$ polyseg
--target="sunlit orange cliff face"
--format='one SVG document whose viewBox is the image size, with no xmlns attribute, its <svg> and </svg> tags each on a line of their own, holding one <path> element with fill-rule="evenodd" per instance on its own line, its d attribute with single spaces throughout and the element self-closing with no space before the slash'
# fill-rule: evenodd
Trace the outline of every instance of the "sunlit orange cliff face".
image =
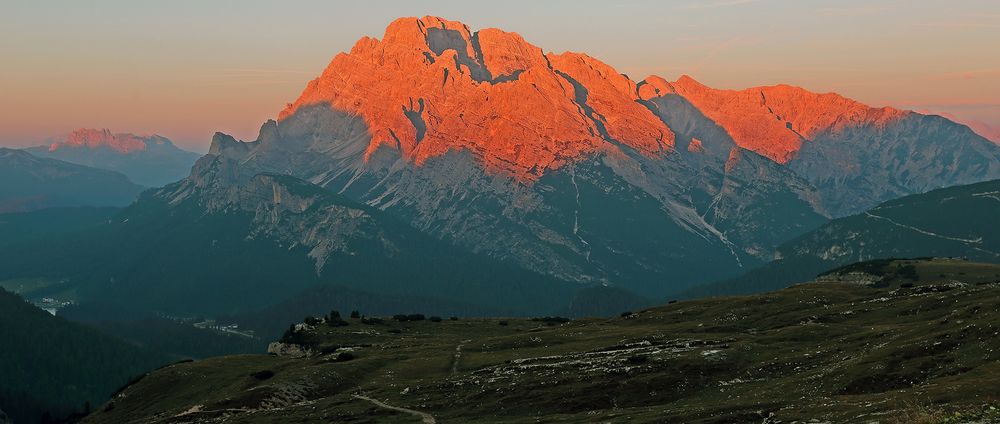
<svg viewBox="0 0 1000 424">
<path fill-rule="evenodd" d="M 142 136 L 132 134 L 124 133 L 113 134 L 110 130 L 106 129 L 101 130 L 95 129 L 77 129 L 72 132 L 63 140 L 51 144 L 48 149 L 51 152 L 65 148 L 86 148 L 90 149 L 107 148 L 125 154 L 142 151 L 146 150 L 147 146 Z"/>
<path fill-rule="evenodd" d="M 489 28 L 474 33 L 464 24 L 435 17 L 399 19 L 390 24 L 381 40 L 365 37 L 358 41 L 350 52 L 337 55 L 318 79 L 311 81 L 300 97 L 281 112 L 278 119 L 285 119 L 304 106 L 325 103 L 338 110 L 362 117 L 373 137 L 365 158 L 381 147 L 392 147 L 417 165 L 456 148 L 472 151 L 490 171 L 506 173 L 527 181 L 600 150 L 631 149 L 645 156 L 669 155 L 674 149 L 674 132 L 642 102 L 663 95 L 680 95 L 723 128 L 737 145 L 784 164 L 793 158 L 805 140 L 850 126 L 882 125 L 910 113 L 889 108 L 875 109 L 835 94 L 816 94 L 789 85 L 734 91 L 710 89 L 687 76 L 671 83 L 653 75 L 638 84 L 598 60 L 580 53 L 547 54 L 517 34 Z"/>
<path fill-rule="evenodd" d="M 655 75 L 646 79 L 640 90 L 640 96 L 645 99 L 671 94 L 682 96 L 708 117 L 724 128 L 738 146 L 754 151 L 779 163 L 787 163 L 802 146 L 803 141 L 814 139 L 824 133 L 841 131 L 848 127 L 871 126 L 882 128 L 888 123 L 903 117 L 907 112 L 891 108 L 873 108 L 832 93 L 818 94 L 796 87 L 785 85 L 752 88 L 739 91 L 714 89 L 701 84 L 688 76 L 683 76 L 672 84 Z"/>
</svg>

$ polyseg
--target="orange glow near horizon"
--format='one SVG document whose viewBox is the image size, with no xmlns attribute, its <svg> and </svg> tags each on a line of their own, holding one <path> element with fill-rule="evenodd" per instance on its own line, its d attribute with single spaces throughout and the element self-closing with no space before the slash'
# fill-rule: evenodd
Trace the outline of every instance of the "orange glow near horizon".
<svg viewBox="0 0 1000 424">
<path fill-rule="evenodd" d="M 377 7 L 316 1 L 209 3 L 187 0 L 163 4 L 109 0 L 93 2 L 59 1 L 9 4 L 0 20 L 0 94 L 0 145 L 19 146 L 43 144 L 45 139 L 82 127 L 109 128 L 116 132 L 158 133 L 186 148 L 203 151 L 216 130 L 253 140 L 261 124 L 299 96 L 309 80 L 318 76 L 337 52 L 346 51 L 362 36 L 381 37 L 385 27 L 398 16 L 437 15 L 479 28 L 495 27 L 515 32 L 547 52 L 577 51 L 598 58 L 638 81 L 655 74 L 671 81 L 686 73 L 710 87 L 732 89 L 786 83 L 818 92 L 835 92 L 875 107 L 888 106 L 949 115 L 973 125 L 1000 128 L 1000 55 L 992 54 L 1000 37 L 1000 2 L 975 0 L 956 4 L 940 2 L 845 1 L 833 6 L 780 0 L 632 1 L 625 3 L 558 0 L 545 2 L 511 1 L 504 8 L 454 1 L 380 3 Z"/>
</svg>

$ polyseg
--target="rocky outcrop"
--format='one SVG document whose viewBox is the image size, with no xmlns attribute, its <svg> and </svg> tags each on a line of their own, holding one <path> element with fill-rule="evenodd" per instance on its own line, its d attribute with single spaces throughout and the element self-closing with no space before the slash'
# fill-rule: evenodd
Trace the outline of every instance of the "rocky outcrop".
<svg viewBox="0 0 1000 424">
<path fill-rule="evenodd" d="M 303 358 L 313 356 L 316 354 L 313 350 L 298 344 L 278 342 L 273 342 L 268 345 L 267 352 L 268 354 L 278 356 L 292 358 Z"/>
<path fill-rule="evenodd" d="M 378 221 L 365 208 L 301 181 L 281 175 L 267 173 L 238 175 L 240 167 L 227 158 L 208 156 L 199 165 L 198 178 L 191 178 L 158 191 L 154 195 L 177 205 L 191 199 L 197 202 L 206 213 L 246 214 L 252 217 L 247 238 L 271 240 L 281 245 L 305 248 L 310 258 L 315 262 L 317 275 L 322 271 L 328 259 L 334 255 L 354 255 L 350 241 L 361 239 L 379 243 L 386 252 L 397 250 Z"/>
</svg>

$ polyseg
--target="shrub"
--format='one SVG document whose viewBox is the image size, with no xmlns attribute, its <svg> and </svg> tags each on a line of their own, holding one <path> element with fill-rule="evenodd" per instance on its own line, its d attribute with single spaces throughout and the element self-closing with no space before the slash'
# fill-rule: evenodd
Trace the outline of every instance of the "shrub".
<svg viewBox="0 0 1000 424">
<path fill-rule="evenodd" d="M 295 324 L 292 324 L 283 334 L 279 341 L 283 343 L 292 343 L 296 338 Z"/>
<path fill-rule="evenodd" d="M 421 321 L 427 318 L 422 314 L 411 314 L 407 315 L 403 314 L 398 314 L 393 316 L 393 319 L 400 322 L 415 321 Z"/>
<path fill-rule="evenodd" d="M 374 317 L 362 317 L 360 321 L 364 324 L 372 325 L 381 324 L 384 322 L 382 319 Z"/>
<path fill-rule="evenodd" d="M 914 280 L 920 280 L 915 267 L 916 266 L 910 265 L 905 265 L 907 266 L 898 267 L 897 274 L 901 277 Z"/>
<path fill-rule="evenodd" d="M 648 361 L 648 357 L 644 355 L 633 355 L 629 357 L 626 360 L 628 364 L 630 364 L 634 365 L 644 363 Z"/>
<path fill-rule="evenodd" d="M 914 287 L 914 284 L 909 282 L 901 284 L 902 289 L 903 288 L 910 288 Z"/>
<path fill-rule="evenodd" d="M 504 320 L 501 321 L 500 320 L 498 324 L 501 326 L 507 326 L 509 325 L 508 321 Z"/>
<path fill-rule="evenodd" d="M 452 321 L 456 321 L 460 319 L 456 316 L 453 316 L 449 318 Z"/>
<path fill-rule="evenodd" d="M 336 360 L 339 362 L 344 362 L 349 361 L 355 359 L 355 357 L 353 353 L 349 352 L 342 352 L 337 355 Z"/>
<path fill-rule="evenodd" d="M 353 310 L 350 315 L 351 318 L 356 319 L 360 318 L 360 312 L 357 310 Z"/>
<path fill-rule="evenodd" d="M 303 321 L 305 324 L 315 326 L 321 321 L 317 318 L 312 316 L 306 316 Z"/>
<path fill-rule="evenodd" d="M 627 317 L 634 315 L 634 313 L 630 311 L 625 311 L 627 312 L 622 312 L 620 315 L 620 317 L 624 318 Z"/>
<path fill-rule="evenodd" d="M 251 374 L 252 377 L 258 380 L 266 380 L 271 378 L 276 374 L 271 370 L 260 370 L 262 371 L 258 371 Z"/>
<path fill-rule="evenodd" d="M 549 324 L 557 324 L 567 323 L 571 321 L 569 318 L 555 316 L 553 317 L 545 316 L 547 317 L 536 317 L 531 319 L 532 321 L 539 322 L 543 322 Z"/>
<path fill-rule="evenodd" d="M 400 329 L 396 329 L 395 328 L 387 330 L 390 333 L 396 334 L 400 334 L 402 332 Z"/>
<path fill-rule="evenodd" d="M 441 322 L 442 320 L 442 318 L 438 316 L 432 316 L 428 319 L 432 322 Z"/>
</svg>

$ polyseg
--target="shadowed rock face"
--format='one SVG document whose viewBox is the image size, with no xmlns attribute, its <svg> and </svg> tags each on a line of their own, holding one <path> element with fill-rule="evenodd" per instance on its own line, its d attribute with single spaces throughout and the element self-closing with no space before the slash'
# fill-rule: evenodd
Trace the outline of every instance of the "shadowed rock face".
<svg viewBox="0 0 1000 424">
<path fill-rule="evenodd" d="M 518 35 L 491 28 L 475 32 L 459 22 L 429 17 L 396 19 L 381 40 L 364 37 L 349 52 L 339 54 L 275 120 L 265 123 L 257 140 L 246 144 L 219 133 L 209 155 L 233 159 L 225 177 L 203 175 L 197 165 L 189 178 L 199 184 L 224 184 L 228 177 L 242 182 L 261 172 L 288 174 L 396 215 L 418 229 L 464 248 L 569 280 L 620 284 L 650 296 L 660 296 L 691 284 L 741 272 L 746 267 L 772 257 L 775 246 L 821 224 L 827 217 L 845 214 L 894 196 L 970 180 L 1000 177 L 1000 149 L 951 122 L 891 108 L 872 108 L 834 94 L 817 94 L 789 86 L 762 87 L 741 91 L 713 90 L 685 76 L 673 83 L 654 76 L 637 83 L 597 60 L 580 53 L 547 54 Z"/>
<path fill-rule="evenodd" d="M 180 203 L 187 195 L 230 185 L 244 184 L 263 172 L 289 174 L 389 212 L 421 230 L 467 249 L 567 280 L 604 282 L 624 285 L 643 294 L 660 296 L 709 276 L 729 275 L 755 263 L 777 242 L 823 222 L 809 202 L 815 197 L 808 185 L 780 166 L 751 152 L 726 167 L 733 146 L 708 146 L 703 152 L 680 152 L 663 158 L 652 158 L 610 143 L 585 159 L 550 172 L 533 182 L 523 182 L 508 174 L 490 172 L 472 151 L 454 150 L 416 166 L 394 148 L 384 146 L 369 155 L 370 136 L 362 119 L 321 104 L 302 108 L 279 122 L 266 122 L 257 141 L 244 144 L 218 134 L 210 154 L 200 161 L 186 183 L 157 195 Z M 782 219 L 767 210 L 778 207 L 796 219 Z M 293 230 L 302 234 L 318 234 L 324 229 L 303 227 Z M 710 262 L 717 265 L 708 271 L 703 265 Z M 327 221 L 308 219 L 317 225 Z"/>
<path fill-rule="evenodd" d="M 968 126 L 975 133 L 997 144 L 1000 144 L 1000 127 L 976 120 L 959 117 L 949 113 L 928 111 L 929 110 L 920 110 L 919 113 L 930 116 L 933 115 L 940 116 L 960 124 Z"/>
</svg>

